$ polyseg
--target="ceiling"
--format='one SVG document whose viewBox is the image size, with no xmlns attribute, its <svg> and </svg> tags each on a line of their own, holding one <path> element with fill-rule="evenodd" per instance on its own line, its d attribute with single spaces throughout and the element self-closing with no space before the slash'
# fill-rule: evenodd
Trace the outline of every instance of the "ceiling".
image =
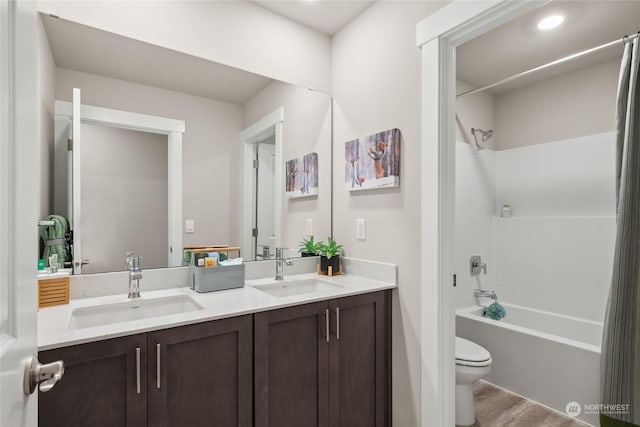
<svg viewBox="0 0 640 427">
<path fill-rule="evenodd" d="M 625 35 L 640 31 L 640 1 L 604 1 L 554 1 L 530 12 L 476 38 L 457 48 L 457 78 L 478 87 L 485 86 L 512 75 L 547 63 L 565 56 L 621 38 Z M 621 57 L 623 44 L 615 46 L 570 62 L 546 70 L 504 85 L 491 89 L 491 93 L 500 93 L 556 75 L 577 70 L 586 66 Z M 539 31 L 536 27 L 539 20 L 551 14 L 562 14 L 566 19 L 561 26 L 545 32 Z"/>
<path fill-rule="evenodd" d="M 333 35 L 349 22 L 374 3 L 374 1 L 370 0 L 274 0 L 255 0 L 254 3 L 279 15 L 283 16 L 315 30 L 329 36 Z"/>
<path fill-rule="evenodd" d="M 242 105 L 271 82 L 269 78 L 192 56 L 61 19 L 41 15 L 56 66 L 60 68 L 64 68 L 147 85 Z"/>
</svg>

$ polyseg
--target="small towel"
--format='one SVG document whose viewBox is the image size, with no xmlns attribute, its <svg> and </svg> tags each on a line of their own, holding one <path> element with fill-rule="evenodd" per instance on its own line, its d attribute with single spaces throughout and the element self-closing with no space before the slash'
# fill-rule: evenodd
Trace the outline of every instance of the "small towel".
<svg viewBox="0 0 640 427">
<path fill-rule="evenodd" d="M 494 302 L 483 310 L 483 317 L 487 317 L 496 320 L 500 320 L 506 316 L 506 311 L 502 305 L 497 302 Z"/>
<path fill-rule="evenodd" d="M 58 254 L 58 262 L 60 263 L 60 267 L 64 267 L 64 261 L 71 261 L 71 251 L 68 242 L 69 236 L 69 223 L 65 217 L 57 215 L 48 215 L 47 220 L 54 222 L 54 225 L 43 227 L 40 232 L 42 240 L 44 241 L 44 249 L 42 254 L 42 258 L 48 264 L 49 257 L 54 254 Z"/>
</svg>

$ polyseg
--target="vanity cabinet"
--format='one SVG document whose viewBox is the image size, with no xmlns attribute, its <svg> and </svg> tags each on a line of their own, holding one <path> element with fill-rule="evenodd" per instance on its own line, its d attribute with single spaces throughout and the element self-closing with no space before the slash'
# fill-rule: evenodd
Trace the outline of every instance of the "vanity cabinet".
<svg viewBox="0 0 640 427">
<path fill-rule="evenodd" d="M 390 416 L 391 352 L 390 294 L 384 291 L 337 299 L 329 302 L 329 308 L 332 319 L 332 332 L 329 346 L 329 427 L 374 427 L 391 426 Z"/>
<path fill-rule="evenodd" d="M 38 392 L 39 427 L 84 427 L 145 426 L 147 422 L 147 342 L 146 333 L 131 336 L 78 345 L 45 351 L 38 354 L 40 362 L 47 363 L 57 360 L 65 360 L 65 372 L 62 380 L 58 382 L 52 390 L 46 393 Z"/>
<path fill-rule="evenodd" d="M 253 381 L 252 373 L 253 349 L 252 315 L 246 315 L 227 319 L 148 333 L 149 358 L 148 405 L 148 425 L 156 427 L 175 426 L 193 426 L 250 427 L 252 423 L 252 403 Z"/>
<path fill-rule="evenodd" d="M 210 426 L 225 427 L 390 427 L 390 291 L 380 291 L 241 316 L 39 352 L 39 360 L 44 363 L 62 359 L 65 363 L 65 375 L 49 393 L 39 393 L 39 426 L 44 427 L 113 427 L 117 426 L 140 427 Z"/>
<path fill-rule="evenodd" d="M 390 425 L 390 324 L 389 295 L 387 291 L 377 292 L 260 313 L 254 316 L 255 346 L 255 427 L 319 426 L 342 427 L 381 427 Z"/>
<path fill-rule="evenodd" d="M 255 314 L 254 321 L 255 343 L 254 347 L 255 407 L 255 427 L 313 427 L 328 426 L 328 339 L 329 314 L 328 303 L 322 302 L 269 311 Z"/>
<path fill-rule="evenodd" d="M 196 426 L 249 427 L 252 423 L 252 345 L 253 335 L 252 315 L 225 319 L 40 352 L 39 359 L 43 363 L 59 360 L 65 361 L 65 375 L 49 393 L 39 393 L 39 427 L 87 427 Z"/>
</svg>

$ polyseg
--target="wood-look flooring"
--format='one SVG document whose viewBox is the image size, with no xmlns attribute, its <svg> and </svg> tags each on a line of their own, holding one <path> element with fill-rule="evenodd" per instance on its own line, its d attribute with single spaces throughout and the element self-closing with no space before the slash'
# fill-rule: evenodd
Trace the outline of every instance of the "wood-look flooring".
<svg viewBox="0 0 640 427">
<path fill-rule="evenodd" d="M 478 381 L 474 386 L 474 401 L 476 422 L 472 427 L 584 427 L 589 425 L 551 410 L 541 405 L 483 381 Z"/>
</svg>

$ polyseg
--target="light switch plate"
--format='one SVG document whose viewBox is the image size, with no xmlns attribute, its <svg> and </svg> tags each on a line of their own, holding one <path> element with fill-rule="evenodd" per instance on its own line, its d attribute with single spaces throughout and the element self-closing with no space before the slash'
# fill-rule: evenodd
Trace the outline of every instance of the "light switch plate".
<svg viewBox="0 0 640 427">
<path fill-rule="evenodd" d="M 313 235 L 313 220 L 311 219 L 306 219 L 306 235 L 309 236 Z"/>
<path fill-rule="evenodd" d="M 190 219 L 186 219 L 188 220 L 185 220 L 185 232 L 188 233 L 194 233 L 194 220 Z"/>
<path fill-rule="evenodd" d="M 356 239 L 361 240 L 365 240 L 366 238 L 366 223 L 365 219 L 356 219 Z"/>
</svg>

